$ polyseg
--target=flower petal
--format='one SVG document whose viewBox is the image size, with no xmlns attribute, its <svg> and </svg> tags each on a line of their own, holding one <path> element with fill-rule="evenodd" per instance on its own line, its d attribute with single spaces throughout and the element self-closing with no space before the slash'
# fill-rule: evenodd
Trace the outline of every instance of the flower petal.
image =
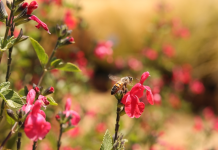
<svg viewBox="0 0 218 150">
<path fill-rule="evenodd" d="M 37 22 L 39 24 L 35 26 L 39 29 L 41 27 L 45 29 L 50 35 L 52 33 L 50 33 L 48 28 L 47 25 L 34 15 L 33 14 L 30 18 L 29 16 L 29 19 Z"/>
<path fill-rule="evenodd" d="M 32 105 L 34 101 L 36 93 L 34 89 L 32 89 L 28 92 L 26 100 L 28 102 L 26 103 Z"/>
<path fill-rule="evenodd" d="M 71 100 L 72 99 L 68 98 L 66 103 L 65 106 L 65 111 L 69 111 L 71 107 Z M 68 116 L 67 115 L 67 117 L 68 117 Z"/>
<path fill-rule="evenodd" d="M 149 86 L 144 86 L 144 87 L 146 90 L 146 96 L 148 101 L 152 106 L 154 104 L 154 100 L 153 95 Z"/>
<path fill-rule="evenodd" d="M 140 82 L 142 85 L 146 79 L 150 76 L 149 72 L 147 71 L 148 72 L 144 72 L 141 77 Z"/>
<path fill-rule="evenodd" d="M 79 114 L 76 112 L 72 110 L 69 112 L 71 113 L 73 118 L 71 120 L 71 124 L 75 126 L 79 123 L 80 119 L 81 119 Z"/>
<path fill-rule="evenodd" d="M 130 95 L 130 92 L 129 92 L 125 94 L 122 99 L 121 102 L 122 103 L 125 105 L 127 97 Z"/>
<path fill-rule="evenodd" d="M 127 100 L 125 106 L 125 111 L 127 115 L 131 118 L 139 118 L 143 112 L 144 110 L 144 108 L 145 106 L 143 102 L 140 102 L 137 96 L 133 96 L 131 95 L 127 97 Z"/>
<path fill-rule="evenodd" d="M 134 95 L 138 97 L 139 98 L 141 98 L 143 96 L 143 92 L 145 88 L 144 87 L 142 84 L 138 83 L 134 85 L 130 92 L 131 95 Z"/>
</svg>

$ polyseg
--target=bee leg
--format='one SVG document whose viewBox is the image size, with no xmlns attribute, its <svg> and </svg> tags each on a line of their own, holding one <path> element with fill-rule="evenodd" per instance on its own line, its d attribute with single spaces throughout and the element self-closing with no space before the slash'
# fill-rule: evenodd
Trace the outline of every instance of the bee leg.
<svg viewBox="0 0 218 150">
<path fill-rule="evenodd" d="M 123 90 L 124 96 L 128 91 L 128 90 L 126 86 L 123 86 Z"/>
</svg>

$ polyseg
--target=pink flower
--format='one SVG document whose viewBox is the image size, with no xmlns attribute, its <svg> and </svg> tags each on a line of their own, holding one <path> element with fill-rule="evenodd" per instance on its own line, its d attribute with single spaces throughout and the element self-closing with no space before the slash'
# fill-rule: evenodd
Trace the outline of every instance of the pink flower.
<svg viewBox="0 0 218 150">
<path fill-rule="evenodd" d="M 124 62 L 123 58 L 116 58 L 114 62 L 117 69 L 123 69 L 124 67 Z"/>
<path fill-rule="evenodd" d="M 41 140 L 43 139 L 50 130 L 51 128 L 51 126 L 49 122 L 46 122 L 45 117 L 46 117 L 44 111 L 40 110 L 41 106 L 44 104 L 41 100 L 37 100 L 34 105 L 32 110 L 28 116 L 27 117 L 24 123 L 24 131 L 28 138 L 34 141 Z"/>
<path fill-rule="evenodd" d="M 181 102 L 177 95 L 173 94 L 170 94 L 169 98 L 169 102 L 173 108 L 180 108 L 181 104 Z"/>
<path fill-rule="evenodd" d="M 69 10 L 68 10 L 65 15 L 64 22 L 68 27 L 70 29 L 75 29 L 77 25 L 77 20 L 76 19 Z"/>
<path fill-rule="evenodd" d="M 107 56 L 111 56 L 113 54 L 113 50 L 112 49 L 113 43 L 110 41 L 101 41 L 100 43 L 99 41 L 94 51 L 95 56 L 99 58 L 100 59 L 102 59 L 106 57 Z"/>
<path fill-rule="evenodd" d="M 202 120 L 200 117 L 195 117 L 194 122 L 194 129 L 197 131 L 201 131 L 203 129 L 203 125 Z"/>
<path fill-rule="evenodd" d="M 28 7 L 27 14 L 30 15 L 32 14 L 33 10 L 37 9 L 38 7 L 38 5 L 36 1 L 32 1 L 29 5 Z M 25 5 L 27 4 L 23 5 L 21 6 L 23 7 L 27 6 Z"/>
<path fill-rule="evenodd" d="M 187 65 L 183 65 L 182 67 L 175 67 L 173 70 L 173 78 L 174 82 L 179 82 L 184 84 L 188 84 L 189 83 L 191 79 L 191 74 L 190 76 L 191 70 L 191 66 L 189 64 L 185 64 Z"/>
<path fill-rule="evenodd" d="M 142 54 L 148 58 L 148 59 L 152 60 L 156 60 L 158 56 L 158 54 L 155 50 L 151 49 L 144 49 L 142 52 Z"/>
<path fill-rule="evenodd" d="M 170 58 L 174 56 L 175 54 L 175 50 L 171 45 L 167 44 L 168 45 L 164 45 L 163 48 L 163 52 L 166 56 Z"/>
<path fill-rule="evenodd" d="M 35 99 L 36 93 L 34 89 L 31 89 L 28 93 L 26 98 L 26 102 L 28 102 L 24 105 L 23 105 L 21 109 L 24 111 L 25 111 L 26 114 L 31 110 L 34 104 L 33 103 Z"/>
<path fill-rule="evenodd" d="M 99 123 L 98 125 L 97 123 L 96 130 L 98 133 L 104 133 L 105 132 L 107 127 L 105 123 Z"/>
<path fill-rule="evenodd" d="M 190 84 L 190 87 L 191 91 L 195 94 L 199 94 L 203 93 L 205 89 L 203 83 L 197 80 L 194 80 L 196 81 L 192 81 Z"/>
<path fill-rule="evenodd" d="M 48 28 L 47 25 L 34 15 L 33 14 L 30 18 L 29 16 L 29 19 L 37 22 L 39 24 L 35 26 L 35 27 L 39 29 L 41 27 L 45 29 L 50 35 L 52 33 L 50 33 Z"/>
<path fill-rule="evenodd" d="M 76 127 L 72 129 L 67 132 L 67 134 L 71 135 L 69 136 L 72 137 L 77 137 L 80 133 L 80 128 L 78 127 Z"/>
<path fill-rule="evenodd" d="M 42 100 L 43 101 L 45 105 L 49 105 L 50 102 L 47 100 L 47 97 L 40 95 L 39 94 L 38 100 Z"/>
<path fill-rule="evenodd" d="M 67 115 L 65 116 L 68 117 L 69 117 L 71 114 L 73 118 L 71 120 L 71 124 L 75 126 L 79 123 L 80 119 L 80 116 L 76 111 L 70 110 L 71 104 L 71 100 L 72 99 L 68 98 L 65 106 L 65 111 L 62 113 Z"/>
<path fill-rule="evenodd" d="M 142 69 L 143 67 L 143 66 L 142 62 L 135 58 L 130 58 L 128 61 L 128 65 L 130 68 L 131 69 L 135 71 L 138 71 Z"/>
<path fill-rule="evenodd" d="M 210 107 L 206 107 L 203 111 L 203 115 L 206 120 L 213 120 L 215 116 L 213 111 Z"/>
<path fill-rule="evenodd" d="M 138 83 L 135 85 L 133 87 L 126 95 L 125 94 L 121 101 L 125 106 L 125 111 L 128 116 L 132 118 L 139 118 L 143 112 L 145 106 L 143 102 L 140 102 L 139 98 L 143 96 L 143 92 L 146 88 L 146 95 L 148 102 L 152 105 L 154 104 L 153 97 L 151 90 L 149 86 L 145 86 L 143 85 L 144 81 L 148 78 L 149 74 L 149 72 L 144 72 L 141 77 L 140 83 Z"/>
</svg>

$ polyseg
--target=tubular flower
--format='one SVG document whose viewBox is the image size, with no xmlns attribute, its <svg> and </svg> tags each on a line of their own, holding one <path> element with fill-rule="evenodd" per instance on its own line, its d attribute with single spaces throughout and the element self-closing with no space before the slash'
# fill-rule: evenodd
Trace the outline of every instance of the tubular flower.
<svg viewBox="0 0 218 150">
<path fill-rule="evenodd" d="M 34 15 L 33 14 L 30 18 L 29 16 L 29 19 L 37 22 L 39 24 L 35 26 L 35 27 L 39 29 L 41 27 L 45 29 L 50 35 L 52 33 L 50 33 L 48 28 L 47 25 Z"/>
<path fill-rule="evenodd" d="M 25 111 L 26 114 L 31 110 L 34 104 L 33 104 L 36 94 L 35 90 L 33 89 L 32 89 L 28 92 L 26 100 L 28 102 L 24 105 L 23 105 L 21 109 L 24 111 Z"/>
<path fill-rule="evenodd" d="M 128 116 L 132 118 L 139 118 L 143 112 L 144 110 L 145 105 L 142 101 L 141 103 L 139 99 L 140 98 L 143 96 L 143 92 L 146 88 L 146 95 L 148 102 L 152 105 L 154 104 L 153 95 L 149 86 L 145 86 L 143 85 L 144 81 L 148 78 L 149 74 L 149 72 L 144 72 L 141 77 L 141 78 L 140 82 L 133 86 L 133 88 L 125 95 L 124 96 L 121 101 L 125 106 L 125 111 Z"/>
<path fill-rule="evenodd" d="M 31 15 L 31 14 L 34 10 L 38 8 L 38 5 L 36 1 L 32 1 L 29 5 L 28 7 L 27 14 L 30 15 Z M 23 5 L 26 6 L 26 5 L 27 4 Z"/>
<path fill-rule="evenodd" d="M 37 100 L 34 105 L 32 110 L 28 116 L 27 117 L 24 124 L 24 131 L 28 138 L 34 141 L 41 140 L 45 137 L 48 132 L 50 131 L 51 127 L 50 123 L 45 120 L 46 115 L 45 115 L 44 111 L 40 110 L 41 106 L 44 105 L 43 101 L 39 100 Z"/>
<path fill-rule="evenodd" d="M 72 125 L 76 126 L 79 122 L 80 120 L 80 116 L 76 111 L 70 110 L 71 104 L 71 100 L 72 99 L 68 98 L 65 106 L 65 111 L 62 113 L 67 115 L 65 116 L 68 117 L 69 117 L 71 114 L 73 118 L 70 120 Z"/>
</svg>

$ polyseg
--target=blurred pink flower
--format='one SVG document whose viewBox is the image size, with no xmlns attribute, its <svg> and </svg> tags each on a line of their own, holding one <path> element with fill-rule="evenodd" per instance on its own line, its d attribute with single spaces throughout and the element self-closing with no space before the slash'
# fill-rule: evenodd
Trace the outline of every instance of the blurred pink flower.
<svg viewBox="0 0 218 150">
<path fill-rule="evenodd" d="M 193 81 L 192 81 L 189 86 L 190 86 L 190 90 L 195 94 L 199 94 L 203 93 L 205 89 L 203 83 L 197 80 Z"/>
<path fill-rule="evenodd" d="M 77 25 L 77 20 L 73 15 L 70 10 L 67 10 L 65 14 L 64 21 L 64 22 L 68 27 L 70 29 L 75 29 Z"/>
<path fill-rule="evenodd" d="M 102 59 L 106 57 L 107 56 L 111 56 L 113 54 L 113 50 L 112 49 L 113 43 L 110 41 L 101 41 L 100 43 L 99 41 L 94 51 L 95 56 L 100 59 Z"/>
<path fill-rule="evenodd" d="M 41 27 L 45 29 L 50 35 L 52 33 L 50 33 L 48 28 L 47 25 L 34 15 L 33 14 L 30 18 L 29 16 L 29 19 L 37 22 L 39 24 L 35 26 L 35 27 L 39 29 Z"/>
<path fill-rule="evenodd" d="M 213 120 L 215 116 L 213 111 L 210 107 L 206 107 L 203 111 L 203 115 L 206 120 Z"/>
<path fill-rule="evenodd" d="M 146 88 L 146 95 L 148 102 L 152 105 L 154 104 L 153 97 L 151 90 L 149 86 L 144 86 L 143 84 L 145 80 L 149 77 L 149 72 L 144 72 L 141 77 L 140 83 L 135 84 L 131 90 L 126 94 L 124 96 L 121 101 L 125 106 L 125 111 L 128 116 L 132 118 L 139 118 L 143 112 L 144 110 L 145 104 L 142 102 L 140 102 L 139 98 L 143 96 L 143 92 Z"/>
<path fill-rule="evenodd" d="M 170 58 L 174 56 L 175 54 L 175 49 L 171 46 L 173 45 L 168 44 L 166 45 L 164 45 L 163 48 L 163 52 L 166 56 Z"/>
<path fill-rule="evenodd" d="M 92 117 L 92 118 L 96 117 L 97 113 L 96 110 L 92 109 L 94 110 L 89 110 L 86 112 L 86 116 Z"/>
<path fill-rule="evenodd" d="M 156 94 L 153 95 L 154 100 L 154 104 L 159 105 L 161 105 L 161 95 L 156 93 Z"/>
<path fill-rule="evenodd" d="M 62 113 L 67 115 L 65 116 L 68 117 L 69 117 L 71 114 L 73 118 L 71 120 L 71 124 L 75 126 L 79 123 L 80 119 L 80 116 L 76 111 L 70 110 L 71 104 L 71 100 L 72 99 L 68 98 L 65 106 L 65 111 Z"/>
<path fill-rule="evenodd" d="M 46 115 L 45 115 L 44 111 L 40 110 L 41 106 L 44 105 L 43 101 L 39 100 L 37 100 L 34 105 L 31 112 L 30 112 L 25 121 L 24 126 L 24 131 L 28 138 L 34 141 L 41 140 L 45 137 L 48 132 L 50 131 L 51 127 L 50 123 L 45 120 Z"/>
<path fill-rule="evenodd" d="M 49 105 L 50 102 L 47 100 L 47 97 L 40 95 L 39 94 L 38 100 L 42 100 L 43 101 L 45 105 Z"/>
<path fill-rule="evenodd" d="M 76 127 L 72 129 L 67 132 L 68 135 L 70 135 L 70 137 L 77 137 L 80 133 L 80 128 L 78 127 Z"/>
<path fill-rule="evenodd" d="M 194 124 L 193 128 L 197 131 L 201 131 L 203 129 L 203 125 L 202 120 L 200 117 L 195 117 L 194 120 Z"/>
<path fill-rule="evenodd" d="M 98 133 L 104 133 L 106 131 L 107 127 L 105 123 L 99 123 L 98 125 L 97 123 L 96 130 Z"/>
<path fill-rule="evenodd" d="M 191 35 L 190 34 L 189 30 L 182 25 L 180 20 L 177 18 L 178 19 L 173 19 L 172 22 L 172 31 L 174 35 L 174 36 L 183 38 L 187 38 Z"/>
<path fill-rule="evenodd" d="M 185 64 L 187 65 L 183 65 L 182 67 L 177 67 L 173 68 L 173 78 L 174 82 L 179 82 L 184 84 L 188 84 L 189 83 L 191 79 L 191 74 L 190 76 L 191 70 L 191 66 L 189 64 Z"/>
<path fill-rule="evenodd" d="M 68 146 L 65 146 L 60 149 L 62 150 L 83 150 L 79 147 L 73 148 Z"/>
<path fill-rule="evenodd" d="M 115 67 L 118 69 L 123 69 L 124 67 L 124 62 L 123 58 L 116 58 L 114 62 L 115 63 Z"/>
<path fill-rule="evenodd" d="M 24 111 L 25 111 L 26 114 L 31 110 L 34 104 L 33 103 L 35 99 L 36 93 L 34 89 L 31 89 L 28 93 L 26 98 L 26 102 L 28 102 L 24 105 L 23 105 L 21 109 Z"/>
<path fill-rule="evenodd" d="M 148 58 L 148 59 L 152 60 L 156 60 L 158 56 L 158 54 L 155 50 L 148 48 L 150 49 L 144 49 L 142 52 L 142 54 Z"/>
<path fill-rule="evenodd" d="M 143 66 L 142 62 L 135 58 L 130 58 L 128 61 L 128 65 L 130 68 L 131 69 L 135 71 L 138 71 L 142 69 L 143 67 Z"/>
<path fill-rule="evenodd" d="M 132 145 L 132 150 L 141 150 L 141 146 L 139 144 L 136 144 Z"/>
</svg>

